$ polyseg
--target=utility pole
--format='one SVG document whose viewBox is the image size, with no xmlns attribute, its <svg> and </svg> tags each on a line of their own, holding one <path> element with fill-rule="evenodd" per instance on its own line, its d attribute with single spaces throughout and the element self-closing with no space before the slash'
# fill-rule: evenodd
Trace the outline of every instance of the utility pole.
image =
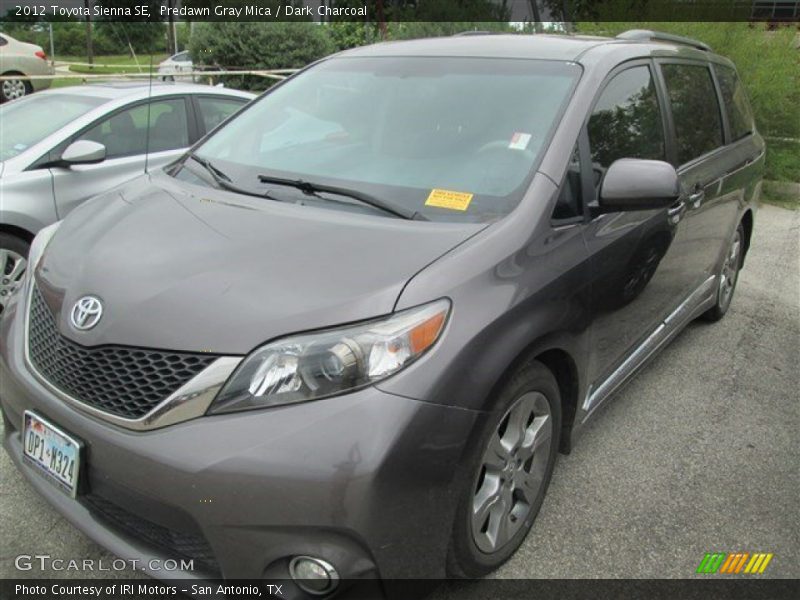
<svg viewBox="0 0 800 600">
<path fill-rule="evenodd" d="M 169 8 L 167 30 L 167 38 L 168 54 L 172 55 L 178 52 L 174 16 L 172 10 L 176 0 L 167 0 L 168 8 Z"/>
<path fill-rule="evenodd" d="M 86 38 L 87 60 L 88 64 L 93 64 L 94 54 L 93 50 L 92 27 L 90 15 L 91 11 L 91 0 L 84 0 L 84 4 L 86 12 Z"/>
</svg>

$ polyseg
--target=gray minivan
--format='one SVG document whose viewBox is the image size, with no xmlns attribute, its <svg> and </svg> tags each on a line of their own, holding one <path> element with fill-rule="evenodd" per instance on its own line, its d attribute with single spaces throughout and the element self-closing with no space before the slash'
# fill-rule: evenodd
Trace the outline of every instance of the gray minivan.
<svg viewBox="0 0 800 600">
<path fill-rule="evenodd" d="M 86 203 L 35 238 L 28 277 L 5 311 L 0 329 L 0 376 L 6 450 L 34 488 L 81 530 L 122 558 L 190 560 L 184 577 L 291 578 L 301 591 L 322 596 L 340 591 L 354 579 L 485 575 L 508 559 L 524 540 L 543 502 L 559 451 L 567 453 L 591 416 L 636 371 L 696 316 L 718 321 L 726 314 L 751 239 L 764 162 L 764 146 L 733 64 L 697 41 L 634 30 L 615 39 L 536 35 L 476 35 L 374 45 L 347 51 L 318 62 L 276 86 L 197 144 L 180 160 Z"/>
</svg>

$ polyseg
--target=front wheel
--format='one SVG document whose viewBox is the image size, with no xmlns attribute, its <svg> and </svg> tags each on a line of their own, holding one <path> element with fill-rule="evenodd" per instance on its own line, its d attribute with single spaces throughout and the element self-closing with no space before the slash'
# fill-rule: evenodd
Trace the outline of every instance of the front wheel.
<svg viewBox="0 0 800 600">
<path fill-rule="evenodd" d="M 519 369 L 510 379 L 498 397 L 498 410 L 489 416 L 479 444 L 480 452 L 473 467 L 471 484 L 466 490 L 458 508 L 448 558 L 448 574 L 457 577 L 481 577 L 503 564 L 523 542 L 537 515 L 550 481 L 557 453 L 561 427 L 561 403 L 558 385 L 551 371 L 538 361 L 532 361 Z"/>
<path fill-rule="evenodd" d="M 743 258 L 744 240 L 744 228 L 740 223 L 726 252 L 721 270 L 718 277 L 717 299 L 715 305 L 703 315 L 704 319 L 712 322 L 719 321 L 727 312 L 731 304 Z"/>
<path fill-rule="evenodd" d="M 7 233 L 0 233 L 0 315 L 2 313 L 11 296 L 21 285 L 24 274 L 27 267 L 27 259 L 29 251 L 29 245 L 25 240 Z"/>
</svg>

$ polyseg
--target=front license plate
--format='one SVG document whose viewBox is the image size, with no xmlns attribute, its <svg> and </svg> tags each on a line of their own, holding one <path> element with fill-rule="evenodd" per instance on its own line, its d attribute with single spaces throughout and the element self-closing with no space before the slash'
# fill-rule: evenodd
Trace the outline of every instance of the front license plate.
<svg viewBox="0 0 800 600">
<path fill-rule="evenodd" d="M 65 433 L 57 427 L 30 411 L 25 411 L 24 416 L 24 426 L 23 430 L 24 440 L 23 450 L 26 461 L 34 467 L 55 485 L 74 498 L 77 492 L 81 449 L 82 445 L 79 441 Z"/>
</svg>

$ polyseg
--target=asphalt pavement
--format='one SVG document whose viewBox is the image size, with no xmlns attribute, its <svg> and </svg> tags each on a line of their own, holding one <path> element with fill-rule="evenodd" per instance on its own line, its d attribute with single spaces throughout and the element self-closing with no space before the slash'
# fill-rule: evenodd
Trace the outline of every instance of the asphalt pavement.
<svg viewBox="0 0 800 600">
<path fill-rule="evenodd" d="M 503 578 L 691 578 L 706 552 L 771 552 L 775 555 L 762 577 L 800 578 L 800 323 L 800 212 L 765 206 L 757 213 L 754 239 L 729 313 L 719 324 L 693 323 L 600 411 L 569 456 L 559 456 L 551 487 L 534 527 L 519 552 L 494 575 Z M 114 558 L 71 526 L 29 487 L 4 452 L 0 454 L 0 578 L 39 577 L 92 577 L 90 572 L 16 570 L 15 556 L 41 554 L 67 559 L 101 558 L 109 564 Z M 142 577 L 131 571 L 119 571 L 113 577 Z M 452 596 L 445 588 L 438 596 Z"/>
</svg>

